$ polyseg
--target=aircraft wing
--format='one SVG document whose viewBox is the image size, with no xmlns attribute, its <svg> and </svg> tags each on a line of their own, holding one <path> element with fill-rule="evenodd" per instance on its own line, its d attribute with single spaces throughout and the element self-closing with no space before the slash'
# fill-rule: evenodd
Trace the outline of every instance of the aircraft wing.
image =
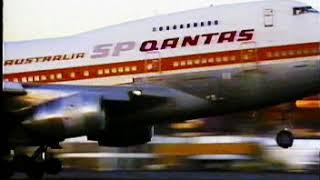
<svg viewBox="0 0 320 180">
<path fill-rule="evenodd" d="M 36 142 L 43 143 L 50 140 L 50 142 L 63 140 L 67 138 L 86 135 L 91 139 L 99 141 L 103 145 L 112 145 L 122 146 L 121 142 L 114 140 L 118 139 L 119 133 L 128 133 L 132 137 L 142 131 L 148 134 L 152 125 L 167 121 L 179 121 L 181 117 L 184 120 L 195 113 L 195 107 L 206 107 L 208 102 L 200 98 L 171 88 L 148 84 L 133 84 L 114 86 L 92 86 L 58 85 L 21 84 L 8 82 L 4 82 L 3 91 L 5 95 L 4 99 L 5 105 L 5 112 L 14 119 L 15 126 L 22 126 L 28 135 L 32 134 L 28 142 L 32 141 L 37 138 Z M 105 140 L 113 137 L 112 143 Z M 125 145 L 134 143 L 132 142 L 124 142 Z M 40 140 L 36 137 L 41 137 Z M 146 127 L 148 131 L 145 131 Z"/>
</svg>

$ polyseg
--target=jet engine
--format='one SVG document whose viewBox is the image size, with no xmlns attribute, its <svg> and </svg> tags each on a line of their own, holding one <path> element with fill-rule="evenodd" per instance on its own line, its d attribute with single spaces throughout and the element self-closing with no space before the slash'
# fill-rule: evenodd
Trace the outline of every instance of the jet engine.
<svg viewBox="0 0 320 180">
<path fill-rule="evenodd" d="M 49 140 L 56 141 L 61 141 L 67 138 L 86 135 L 98 131 L 103 130 L 105 126 L 106 122 L 105 113 L 99 96 L 87 95 L 80 94 L 76 94 L 68 97 L 65 97 L 51 101 L 37 107 L 34 111 L 30 117 L 26 118 L 26 120 L 22 122 L 24 128 L 33 136 L 32 140 L 48 142 Z"/>
<path fill-rule="evenodd" d="M 77 94 L 65 97 L 48 102 L 37 107 L 31 115 L 22 122 L 24 128 L 34 144 L 55 143 L 62 141 L 67 138 L 87 135 L 88 139 L 98 141 L 99 145 L 106 146 L 120 147 L 143 144 L 151 140 L 153 132 L 152 126 L 132 123 L 113 115 L 110 111 L 119 111 L 118 106 L 116 109 L 106 106 L 104 100 L 99 96 L 95 96 L 91 94 Z"/>
</svg>

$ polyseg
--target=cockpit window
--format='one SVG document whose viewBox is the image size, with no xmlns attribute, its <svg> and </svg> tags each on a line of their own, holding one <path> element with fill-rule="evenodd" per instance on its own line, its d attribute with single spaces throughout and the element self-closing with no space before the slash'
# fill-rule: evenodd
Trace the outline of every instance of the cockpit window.
<svg viewBox="0 0 320 180">
<path fill-rule="evenodd" d="M 293 10 L 293 15 L 298 15 L 310 13 L 318 13 L 320 12 L 310 6 L 304 6 L 302 7 L 294 7 Z"/>
</svg>

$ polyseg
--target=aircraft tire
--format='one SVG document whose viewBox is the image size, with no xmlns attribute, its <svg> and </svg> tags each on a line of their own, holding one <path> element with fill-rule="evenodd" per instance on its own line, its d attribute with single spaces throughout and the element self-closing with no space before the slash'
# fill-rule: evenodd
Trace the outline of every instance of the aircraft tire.
<svg viewBox="0 0 320 180">
<path fill-rule="evenodd" d="M 26 170 L 26 172 L 27 176 L 31 179 L 36 180 L 42 179 L 42 176 L 43 178 L 45 172 L 44 170 L 43 163 L 34 161 L 32 161 L 29 166 Z"/>
<path fill-rule="evenodd" d="M 14 169 L 12 164 L 13 163 L 5 160 L 2 160 L 1 164 L 1 168 L 3 168 L 3 174 L 0 175 L 0 177 L 2 177 L 6 179 L 10 179 L 13 175 L 14 173 Z"/>
<path fill-rule="evenodd" d="M 276 139 L 276 141 L 278 145 L 279 146 L 283 148 L 288 148 L 292 146 L 293 144 L 294 138 L 292 133 L 288 130 L 282 130 L 277 134 Z"/>
<path fill-rule="evenodd" d="M 27 169 L 32 161 L 31 158 L 26 155 L 18 155 L 14 156 L 12 161 L 14 169 L 19 172 L 26 172 Z"/>
<path fill-rule="evenodd" d="M 62 163 L 59 159 L 55 158 L 50 158 L 46 160 L 45 161 L 45 169 L 48 174 L 59 174 L 57 173 L 61 172 L 62 168 Z"/>
</svg>

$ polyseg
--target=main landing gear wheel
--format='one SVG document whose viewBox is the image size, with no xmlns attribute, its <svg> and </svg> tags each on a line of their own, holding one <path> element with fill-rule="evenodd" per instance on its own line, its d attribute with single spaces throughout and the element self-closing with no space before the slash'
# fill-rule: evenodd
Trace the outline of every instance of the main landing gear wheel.
<svg viewBox="0 0 320 180">
<path fill-rule="evenodd" d="M 10 179 L 11 175 L 12 177 L 14 173 L 12 163 L 10 159 L 10 152 L 9 148 L 6 149 L 2 148 L 4 149 L 0 149 L 0 166 L 1 168 L 0 179 Z"/>
<path fill-rule="evenodd" d="M 45 169 L 48 174 L 58 174 L 62 169 L 62 163 L 59 159 L 53 158 L 48 158 L 48 159 L 44 161 L 44 165 Z"/>
<path fill-rule="evenodd" d="M 282 130 L 278 133 L 276 137 L 276 141 L 278 145 L 279 146 L 283 148 L 288 148 L 292 146 L 293 144 L 294 139 L 293 135 L 289 130 L 285 129 L 283 130 Z"/>
<path fill-rule="evenodd" d="M 32 157 L 30 157 L 26 155 L 18 155 L 14 157 L 12 163 L 15 171 L 23 172 L 27 174 L 30 178 L 31 179 L 41 179 L 45 173 L 52 174 L 58 174 L 62 169 L 62 163 L 59 159 L 51 157 L 48 157 L 47 152 L 47 147 L 45 146 L 40 146 L 35 152 Z"/>
</svg>

